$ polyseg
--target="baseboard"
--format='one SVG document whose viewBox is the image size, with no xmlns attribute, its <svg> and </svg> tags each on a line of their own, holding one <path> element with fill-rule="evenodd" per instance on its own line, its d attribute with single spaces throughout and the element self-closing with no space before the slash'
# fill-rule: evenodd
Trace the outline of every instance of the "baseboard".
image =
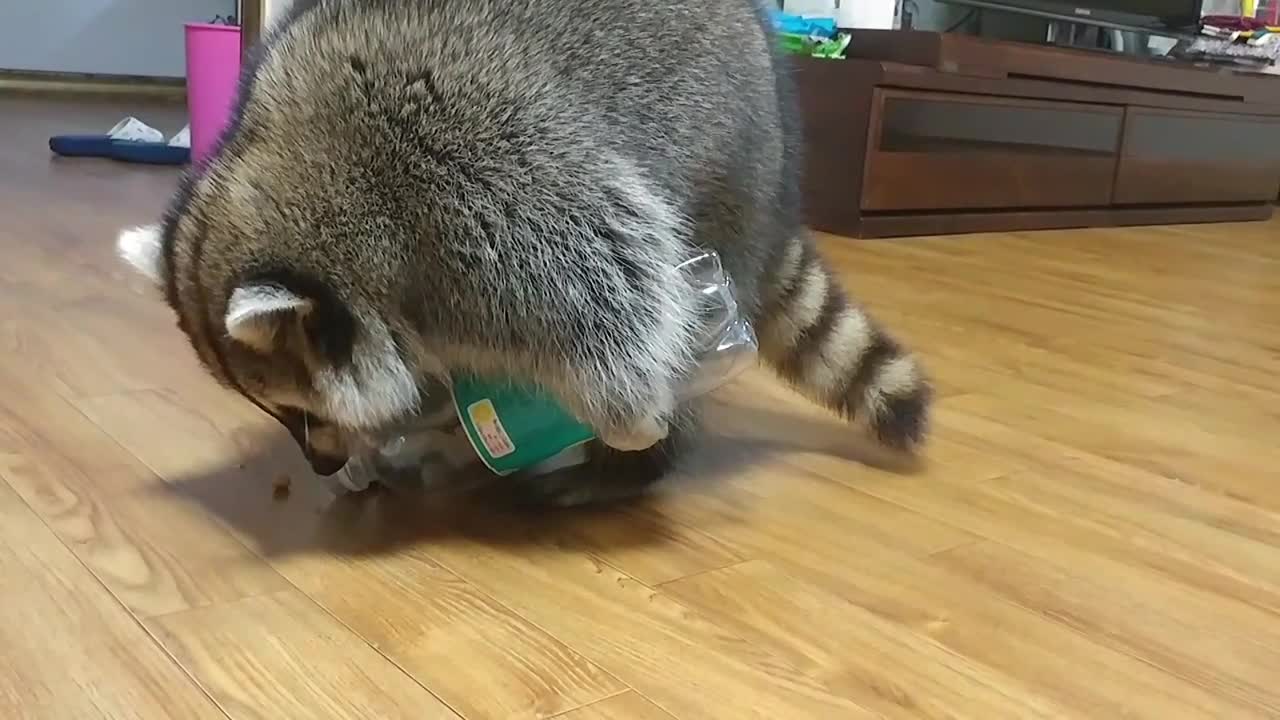
<svg viewBox="0 0 1280 720">
<path fill-rule="evenodd" d="M 0 70 L 0 92 L 25 93 L 29 94 L 128 97 L 141 97 L 179 102 L 186 101 L 186 78 L 156 77 L 146 77 L 50 72 Z"/>
</svg>

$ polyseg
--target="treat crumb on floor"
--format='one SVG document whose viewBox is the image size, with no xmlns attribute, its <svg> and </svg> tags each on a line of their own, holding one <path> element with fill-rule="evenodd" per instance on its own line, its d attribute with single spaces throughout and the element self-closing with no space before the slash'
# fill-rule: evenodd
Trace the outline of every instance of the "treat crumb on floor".
<svg viewBox="0 0 1280 720">
<path fill-rule="evenodd" d="M 285 499 L 289 497 L 291 489 L 291 479 L 289 475 L 285 474 L 280 474 L 275 477 L 272 484 L 273 499 Z"/>
</svg>

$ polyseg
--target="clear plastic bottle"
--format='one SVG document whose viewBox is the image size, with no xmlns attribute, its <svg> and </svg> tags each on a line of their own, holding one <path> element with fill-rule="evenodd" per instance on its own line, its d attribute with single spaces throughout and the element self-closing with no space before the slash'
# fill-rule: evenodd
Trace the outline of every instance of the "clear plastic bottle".
<svg viewBox="0 0 1280 720">
<path fill-rule="evenodd" d="M 752 326 L 740 310 L 732 280 L 724 270 L 719 255 L 713 251 L 706 251 L 693 256 L 678 266 L 691 281 L 701 301 L 698 311 L 701 317 L 701 342 L 695 353 L 699 361 L 694 373 L 683 381 L 678 395 L 685 401 L 714 391 L 755 363 L 758 351 L 758 342 Z"/>
<path fill-rule="evenodd" d="M 355 456 L 342 471 L 331 478 L 331 488 L 338 493 L 364 490 L 375 482 L 394 487 L 422 487 L 479 461 L 455 409 L 449 384 L 434 379 L 424 390 L 424 406 L 420 414 L 407 423 L 388 428 L 368 439 L 369 451 Z M 702 329 L 695 353 L 699 361 L 693 373 L 682 382 L 677 395 L 683 401 L 713 392 L 756 362 L 758 342 L 751 324 L 741 313 L 731 279 L 724 270 L 719 255 L 713 251 L 700 251 L 678 265 L 698 295 Z M 585 446 L 576 445 L 527 470 L 543 473 L 586 462 Z"/>
</svg>

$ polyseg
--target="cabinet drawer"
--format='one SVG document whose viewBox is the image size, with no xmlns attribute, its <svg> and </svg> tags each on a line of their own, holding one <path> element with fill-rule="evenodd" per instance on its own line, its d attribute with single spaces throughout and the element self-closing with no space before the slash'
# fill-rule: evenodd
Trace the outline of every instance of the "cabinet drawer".
<svg viewBox="0 0 1280 720">
<path fill-rule="evenodd" d="M 1232 116 L 1146 108 L 1129 108 L 1127 116 L 1115 191 L 1115 203 L 1120 204 L 1152 204 L 1274 201 L 1280 186 L 1280 118 L 1260 116 Z"/>
<path fill-rule="evenodd" d="M 1124 109 L 1108 106 L 886 89 L 878 89 L 874 98 L 861 205 L 866 211 L 1097 206 L 1110 204 L 1124 117 Z"/>
</svg>

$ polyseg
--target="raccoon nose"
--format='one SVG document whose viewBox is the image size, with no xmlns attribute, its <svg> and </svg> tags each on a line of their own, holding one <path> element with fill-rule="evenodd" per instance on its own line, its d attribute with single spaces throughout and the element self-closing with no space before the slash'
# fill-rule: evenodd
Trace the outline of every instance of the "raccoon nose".
<svg viewBox="0 0 1280 720">
<path fill-rule="evenodd" d="M 308 453 L 307 458 L 311 465 L 313 471 L 318 475 L 326 477 L 333 475 L 342 469 L 347 462 L 347 458 L 320 454 Z"/>
</svg>

